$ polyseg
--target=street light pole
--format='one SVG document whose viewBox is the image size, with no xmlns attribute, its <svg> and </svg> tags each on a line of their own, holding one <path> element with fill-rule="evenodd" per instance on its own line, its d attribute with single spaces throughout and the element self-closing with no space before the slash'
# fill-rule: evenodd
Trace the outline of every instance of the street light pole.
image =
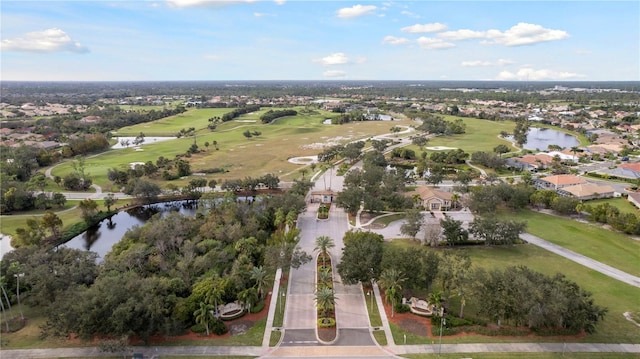
<svg viewBox="0 0 640 359">
<path fill-rule="evenodd" d="M 441 307 L 440 314 L 441 320 L 440 331 L 439 346 L 438 353 L 438 357 L 440 357 L 441 351 L 442 338 L 443 324 L 446 324 L 446 321 L 444 317 L 444 309 L 445 308 Z"/>
</svg>

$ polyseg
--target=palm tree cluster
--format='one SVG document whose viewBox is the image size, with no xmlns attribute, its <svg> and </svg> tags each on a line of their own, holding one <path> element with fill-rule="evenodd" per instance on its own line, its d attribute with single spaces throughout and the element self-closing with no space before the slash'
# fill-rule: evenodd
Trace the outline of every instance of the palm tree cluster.
<svg viewBox="0 0 640 359">
<path fill-rule="evenodd" d="M 333 282 L 332 269 L 328 249 L 336 246 L 333 239 L 327 236 L 321 236 L 316 238 L 314 251 L 319 251 L 319 258 L 322 258 L 322 266 L 318 268 L 317 275 L 317 289 L 315 295 L 316 304 L 321 320 L 322 324 L 329 324 L 330 320 L 330 313 L 335 307 L 336 296 L 333 287 Z M 329 259 L 329 262 L 327 266 L 327 259 Z"/>
</svg>

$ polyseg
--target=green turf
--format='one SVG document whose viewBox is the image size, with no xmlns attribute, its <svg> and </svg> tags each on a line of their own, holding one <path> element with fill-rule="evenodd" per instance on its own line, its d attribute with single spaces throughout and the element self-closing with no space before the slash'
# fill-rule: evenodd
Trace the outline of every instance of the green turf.
<svg viewBox="0 0 640 359">
<path fill-rule="evenodd" d="M 434 146 L 443 146 L 463 149 L 466 152 L 471 153 L 479 151 L 492 152 L 495 147 L 500 144 L 510 145 L 509 142 L 498 137 L 501 131 L 512 132 L 515 125 L 513 121 L 491 121 L 472 118 L 463 118 L 452 116 L 445 116 L 446 120 L 452 121 L 459 118 L 466 124 L 466 131 L 464 134 L 442 137 L 434 137 L 429 140 L 427 147 Z"/>
<path fill-rule="evenodd" d="M 509 359 L 513 358 L 532 359 L 623 359 L 638 358 L 638 353 L 551 353 L 533 353 L 529 352 L 525 353 L 514 353 L 458 353 L 452 354 L 448 353 L 436 354 L 406 354 L 401 356 L 403 357 L 413 359 L 429 359 L 433 358 L 454 359 L 460 359 L 464 358 L 471 359 Z"/>
<path fill-rule="evenodd" d="M 208 108 L 206 109 L 190 109 L 183 113 L 154 121 L 125 127 L 113 132 L 114 136 L 136 136 L 141 132 L 148 136 L 173 136 L 182 129 L 187 129 L 192 127 L 198 130 L 206 129 L 209 123 L 208 119 L 214 117 L 220 117 L 226 113 L 233 111 L 233 108 Z"/>
<path fill-rule="evenodd" d="M 620 213 L 632 213 L 640 216 L 640 210 L 632 204 L 626 199 L 622 198 L 610 198 L 608 199 L 604 199 L 592 200 L 584 202 L 585 205 L 590 205 L 594 207 L 600 204 L 608 203 L 612 206 L 617 207 L 620 211 Z"/>
<path fill-rule="evenodd" d="M 509 218 L 527 221 L 528 225 L 526 231 L 541 238 L 631 274 L 640 276 L 640 242 L 627 235 L 602 228 L 598 225 L 585 224 L 573 220 L 527 210 L 516 213 L 508 213 Z"/>
<path fill-rule="evenodd" d="M 322 150 L 318 147 L 314 148 L 306 147 L 311 144 L 318 144 L 326 143 L 328 139 L 334 139 L 344 143 L 349 140 L 364 139 L 377 134 L 387 133 L 390 127 L 389 123 L 378 121 L 351 123 L 343 125 L 325 125 L 321 122 L 332 113 L 322 111 L 317 114 L 292 116 L 278 119 L 271 124 L 265 125 L 258 122 L 240 122 L 253 115 L 242 116 L 238 119 L 221 124 L 214 132 L 205 129 L 197 133 L 196 140 L 202 152 L 192 156 L 189 161 L 194 172 L 215 167 L 228 169 L 229 173 L 209 175 L 205 178 L 220 180 L 232 178 L 258 177 L 268 173 L 274 173 L 284 181 L 299 176 L 299 170 L 303 165 L 292 164 L 287 161 L 290 157 L 315 155 Z M 133 162 L 156 161 L 159 156 L 172 159 L 177 154 L 185 153 L 194 141 L 194 137 L 189 137 L 143 145 L 140 152 L 130 148 L 108 151 L 95 157 L 87 158 L 85 163 L 86 169 L 95 184 L 114 189 L 106 177 L 107 169 L 112 168 L 126 169 Z M 63 163 L 53 169 L 52 174 L 62 177 L 73 170 L 70 163 Z M 247 139 L 241 134 L 246 130 L 263 132 L 260 136 Z M 219 151 L 211 144 L 208 149 L 204 146 L 205 142 L 212 143 L 217 140 Z M 187 184 L 188 179 L 182 182 L 176 181 L 177 186 Z M 393 123 L 400 124 L 401 120 Z"/>
</svg>

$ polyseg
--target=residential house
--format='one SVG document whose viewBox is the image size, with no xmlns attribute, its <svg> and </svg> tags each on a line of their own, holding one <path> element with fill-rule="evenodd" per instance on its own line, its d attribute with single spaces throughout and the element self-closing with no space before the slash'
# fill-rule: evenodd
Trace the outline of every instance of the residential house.
<svg viewBox="0 0 640 359">
<path fill-rule="evenodd" d="M 507 159 L 507 165 L 513 168 L 517 168 L 523 170 L 528 170 L 533 172 L 549 167 L 553 162 L 553 156 L 543 153 L 538 153 L 534 155 L 528 154 L 520 157 L 516 157 Z"/>
<path fill-rule="evenodd" d="M 592 183 L 581 183 L 583 184 L 572 185 L 574 186 L 563 187 L 562 189 L 558 190 L 558 194 L 565 196 L 571 196 L 576 198 L 580 200 L 588 200 L 602 198 L 610 198 L 615 196 L 615 192 L 614 188 L 608 185 L 599 185 Z"/>
<path fill-rule="evenodd" d="M 628 201 L 638 208 L 640 208 L 640 193 L 635 192 L 633 193 L 629 193 L 628 197 Z"/>
<path fill-rule="evenodd" d="M 424 209 L 431 211 L 448 211 L 451 207 L 452 193 L 438 190 L 429 186 L 420 186 L 413 191 L 405 193 L 407 194 L 405 195 L 416 199 Z"/>
<path fill-rule="evenodd" d="M 573 186 L 575 185 L 587 183 L 587 181 L 582 178 L 578 177 L 574 175 L 560 174 L 562 175 L 555 175 L 536 179 L 534 184 L 536 188 L 547 190 L 557 191 L 565 187 Z"/>
</svg>

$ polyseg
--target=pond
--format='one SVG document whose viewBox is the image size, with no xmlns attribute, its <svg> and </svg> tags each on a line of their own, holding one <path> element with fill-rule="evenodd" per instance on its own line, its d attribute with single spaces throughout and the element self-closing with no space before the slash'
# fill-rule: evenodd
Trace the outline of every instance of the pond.
<svg viewBox="0 0 640 359">
<path fill-rule="evenodd" d="M 559 131 L 553 129 L 532 127 L 529 130 L 527 137 L 527 141 L 524 145 L 524 149 L 535 150 L 539 150 L 543 151 L 547 150 L 549 145 L 556 145 L 565 148 L 570 148 L 575 146 L 579 146 L 580 142 L 575 136 Z"/>
<path fill-rule="evenodd" d="M 73 238 L 64 245 L 70 248 L 95 251 L 101 259 L 110 251 L 113 245 L 121 240 L 127 231 L 137 225 L 142 226 L 154 215 L 160 212 L 163 216 L 171 212 L 178 212 L 184 215 L 192 216 L 197 212 L 198 208 L 197 202 L 193 201 L 174 201 L 139 207 L 120 212 L 108 219 L 103 220 L 102 222 L 83 233 Z"/>
<path fill-rule="evenodd" d="M 110 148 L 115 149 L 130 148 L 140 147 L 133 144 L 136 137 L 115 137 L 113 138 L 118 141 Z M 144 137 L 141 145 L 144 145 L 164 141 L 176 139 L 176 137 L 154 137 L 148 136 L 150 137 Z"/>
<path fill-rule="evenodd" d="M 99 257 L 99 261 L 109 252 L 114 245 L 122 239 L 127 231 L 135 226 L 142 226 L 153 216 L 159 213 L 164 216 L 172 212 L 177 212 L 183 215 L 190 216 L 194 216 L 201 207 L 198 201 L 190 200 L 183 200 L 146 205 L 120 212 L 110 218 L 104 220 L 97 225 L 67 242 L 64 245 L 70 248 L 86 250 L 92 251 L 97 253 Z M 240 195 L 236 200 L 243 201 L 252 201 L 256 198 L 252 196 L 245 197 Z M 224 200 L 221 198 L 214 201 L 218 202 Z"/>
</svg>

